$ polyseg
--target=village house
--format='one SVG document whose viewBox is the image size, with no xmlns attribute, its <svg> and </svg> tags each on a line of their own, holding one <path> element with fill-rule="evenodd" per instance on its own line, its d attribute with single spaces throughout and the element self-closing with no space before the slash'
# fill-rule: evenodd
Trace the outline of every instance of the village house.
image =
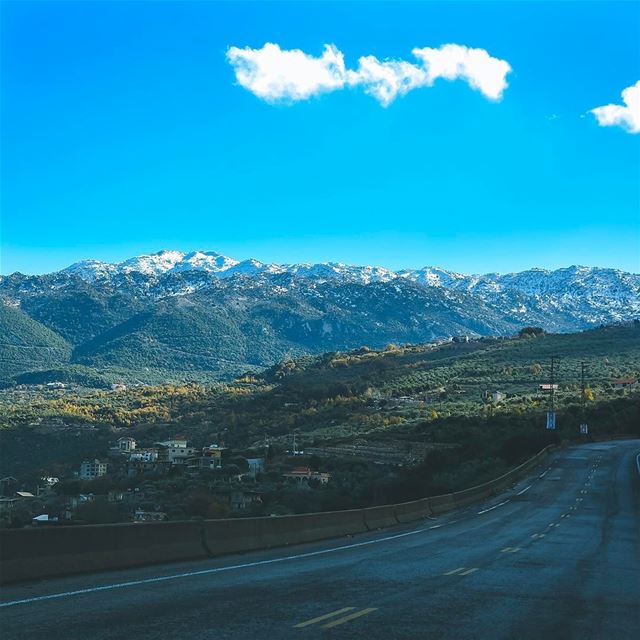
<svg viewBox="0 0 640 640">
<path fill-rule="evenodd" d="M 79 474 L 79 478 L 82 480 L 93 480 L 102 476 L 106 475 L 108 464 L 97 459 L 93 460 L 86 460 L 81 463 Z"/>
<path fill-rule="evenodd" d="M 168 474 L 173 464 L 167 460 L 159 460 L 157 454 L 150 454 L 150 457 L 138 457 L 138 452 L 132 454 L 126 466 L 128 477 L 134 477 L 141 475 L 159 476 Z"/>
<path fill-rule="evenodd" d="M 630 387 L 635 387 L 637 384 L 637 378 L 629 377 L 625 378 L 612 379 L 611 384 L 617 389 L 622 389 Z"/>
<path fill-rule="evenodd" d="M 235 487 L 223 486 L 217 488 L 213 491 L 215 497 L 219 502 L 228 506 L 233 513 L 245 511 L 253 505 L 262 503 L 261 492 Z"/>
<path fill-rule="evenodd" d="M 117 439 L 117 445 L 118 449 L 123 452 L 130 452 L 135 450 L 137 445 L 136 441 L 134 438 L 127 436 Z"/>
<path fill-rule="evenodd" d="M 133 462 L 138 461 L 145 463 L 150 463 L 154 462 L 158 460 L 158 448 L 137 448 L 129 453 L 129 461 Z"/>
<path fill-rule="evenodd" d="M 176 437 L 175 439 L 154 443 L 158 449 L 158 460 L 170 462 L 172 464 L 185 464 L 188 459 L 194 457 L 197 451 L 196 448 L 188 446 L 188 441 L 181 437 Z"/>
<path fill-rule="evenodd" d="M 200 469 L 207 469 L 212 470 L 217 469 L 221 469 L 223 465 L 222 462 L 223 453 L 226 449 L 223 447 L 216 444 L 212 444 L 203 448 L 200 455 L 193 460 L 191 466 L 195 466 Z"/>
<path fill-rule="evenodd" d="M 309 467 L 304 467 L 300 466 L 294 468 L 288 472 L 283 474 L 283 477 L 291 481 L 295 481 L 297 484 L 304 485 L 308 485 L 311 480 L 317 481 L 321 484 L 327 484 L 331 478 L 331 474 L 312 471 Z"/>
<path fill-rule="evenodd" d="M 45 385 L 47 389 L 52 390 L 62 390 L 67 388 L 66 384 L 62 382 L 50 382 Z"/>
<path fill-rule="evenodd" d="M 265 458 L 247 458 L 248 470 L 249 468 L 247 475 L 252 478 L 256 478 L 257 475 L 265 471 Z"/>
<path fill-rule="evenodd" d="M 225 447 L 215 444 L 211 444 L 211 445 L 203 447 L 202 450 L 192 457 L 187 460 L 187 469 L 190 471 L 195 472 L 203 470 L 215 470 L 223 468 L 223 455 L 226 450 Z"/>
</svg>

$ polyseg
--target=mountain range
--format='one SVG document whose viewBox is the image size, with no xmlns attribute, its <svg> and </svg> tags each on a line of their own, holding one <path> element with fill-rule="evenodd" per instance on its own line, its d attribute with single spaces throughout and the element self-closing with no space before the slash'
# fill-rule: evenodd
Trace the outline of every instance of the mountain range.
<svg viewBox="0 0 640 640">
<path fill-rule="evenodd" d="M 640 276 L 613 269 L 575 266 L 552 271 L 536 269 L 510 274 L 466 275 L 433 267 L 395 271 L 381 267 L 338 264 L 266 264 L 254 259 L 239 261 L 214 252 L 163 251 L 115 263 L 85 260 L 53 274 L 0 276 L 0 380 L 6 384 L 66 379 L 99 386 L 115 380 L 153 382 L 191 379 L 212 380 L 268 366 L 279 360 L 305 354 L 398 343 L 435 341 L 457 336 L 509 336 L 528 324 L 554 332 L 576 331 L 603 324 L 634 320 L 640 316 Z"/>
</svg>

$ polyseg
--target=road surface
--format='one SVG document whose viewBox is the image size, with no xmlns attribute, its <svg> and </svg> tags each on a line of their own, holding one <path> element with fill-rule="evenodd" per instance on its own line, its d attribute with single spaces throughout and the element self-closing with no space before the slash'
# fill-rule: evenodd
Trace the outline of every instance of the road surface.
<svg viewBox="0 0 640 640">
<path fill-rule="evenodd" d="M 4 587 L 0 601 L 0 628 L 3 640 L 27 640 L 176 639 L 192 640 L 303 638 L 538 639 L 588 639 L 619 640 L 640 638 L 640 474 L 637 468 L 640 440 L 583 445 L 558 452 L 511 491 L 468 509 L 407 526 L 325 542 L 208 560 L 85 575 Z"/>
</svg>

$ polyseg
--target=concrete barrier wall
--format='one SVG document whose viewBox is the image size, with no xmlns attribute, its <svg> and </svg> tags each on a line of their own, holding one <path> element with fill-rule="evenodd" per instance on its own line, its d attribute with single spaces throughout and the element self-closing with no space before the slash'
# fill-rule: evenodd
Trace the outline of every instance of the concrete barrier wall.
<svg viewBox="0 0 640 640">
<path fill-rule="evenodd" d="M 371 530 L 390 527 L 398 524 L 399 522 L 395 514 L 396 505 L 385 505 L 363 509 L 364 522 L 368 530 Z"/>
<path fill-rule="evenodd" d="M 395 515 L 399 523 L 410 523 L 432 515 L 429 497 L 418 500 L 395 505 Z"/>
<path fill-rule="evenodd" d="M 438 496 L 430 497 L 429 500 L 430 509 L 434 515 L 444 513 L 455 510 L 456 506 L 455 502 L 455 498 L 453 494 L 445 494 Z"/>
<path fill-rule="evenodd" d="M 454 493 L 454 499 L 457 508 L 462 508 L 476 502 L 480 501 L 489 497 L 493 494 L 492 488 L 488 483 L 483 485 Z"/>
<path fill-rule="evenodd" d="M 448 512 L 482 500 L 505 489 L 525 475 L 547 455 L 552 447 L 548 447 L 531 459 L 496 480 L 460 492 L 431 497 L 405 503 L 356 510 L 316 513 L 290 516 L 158 523 L 123 524 L 0 530 L 0 582 L 5 583 L 84 572 L 90 572 L 150 564 L 209 557 L 308 542 L 365 532 Z"/>
<path fill-rule="evenodd" d="M 170 522 L 166 523 L 124 524 L 1 530 L 0 535 L 0 581 L 4 583 L 58 575 L 104 570 L 131 566 L 205 557 L 200 535 L 201 525 L 196 522 Z"/>
</svg>

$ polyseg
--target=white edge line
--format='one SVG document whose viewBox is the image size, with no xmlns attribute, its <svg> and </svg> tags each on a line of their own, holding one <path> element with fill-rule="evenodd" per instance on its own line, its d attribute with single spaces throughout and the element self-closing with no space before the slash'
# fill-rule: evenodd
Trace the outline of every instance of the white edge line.
<svg viewBox="0 0 640 640">
<path fill-rule="evenodd" d="M 497 508 L 509 502 L 510 502 L 510 500 L 506 500 L 502 502 L 493 506 L 478 512 L 477 511 L 478 515 L 483 514 L 487 512 Z"/>
<path fill-rule="evenodd" d="M 169 575 L 130 581 L 46 595 L 0 603 L 0 608 L 4 608 L 17 605 L 62 598 L 78 595 L 111 590 L 127 587 L 161 582 L 189 577 L 213 574 L 239 569 L 278 563 L 286 561 L 317 556 L 335 552 L 379 543 L 418 534 L 427 531 L 427 529 L 420 529 L 378 539 L 345 545 L 338 547 L 265 560 L 253 562 Z"/>
<path fill-rule="evenodd" d="M 0 603 L 0 608 L 4 608 L 18 605 L 79 595 L 128 587 L 161 582 L 195 576 L 212 574 L 239 569 L 265 565 L 326 554 L 388 541 L 422 533 L 430 529 L 435 529 L 447 524 L 452 524 L 460 520 L 454 520 L 449 522 L 417 530 L 364 542 L 350 544 L 323 550 L 288 556 L 278 558 L 190 572 L 186 572 L 157 577 L 119 583 L 46 595 Z M 478 516 L 506 504 L 511 501 L 508 499 L 487 509 L 478 512 Z M 640 453 L 637 458 L 640 473 Z M 550 469 L 550 468 L 538 477 L 542 478 Z M 530 485 L 518 494 L 519 495 L 529 489 Z"/>
<path fill-rule="evenodd" d="M 520 491 L 515 495 L 521 495 L 523 494 L 530 489 L 532 485 L 530 485 Z"/>
</svg>

